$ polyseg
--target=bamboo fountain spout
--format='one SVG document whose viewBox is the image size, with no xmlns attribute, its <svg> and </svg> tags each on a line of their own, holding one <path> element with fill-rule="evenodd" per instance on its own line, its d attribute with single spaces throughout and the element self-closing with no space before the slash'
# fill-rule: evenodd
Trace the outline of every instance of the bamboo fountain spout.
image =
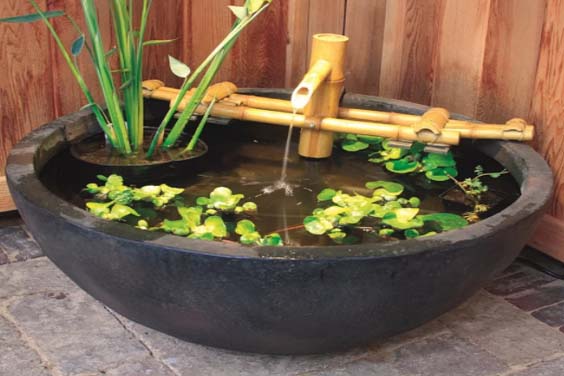
<svg viewBox="0 0 564 376">
<path fill-rule="evenodd" d="M 310 68 L 301 82 L 294 91 L 291 100 L 294 111 L 303 110 L 306 122 L 310 127 L 302 129 L 299 146 L 299 154 L 304 157 L 315 158 L 326 158 L 331 155 L 334 138 L 333 132 L 321 130 L 321 121 L 326 118 L 336 118 L 339 111 L 339 103 L 344 87 L 344 65 L 348 40 L 346 36 L 334 34 L 315 34 L 313 40 Z"/>
</svg>

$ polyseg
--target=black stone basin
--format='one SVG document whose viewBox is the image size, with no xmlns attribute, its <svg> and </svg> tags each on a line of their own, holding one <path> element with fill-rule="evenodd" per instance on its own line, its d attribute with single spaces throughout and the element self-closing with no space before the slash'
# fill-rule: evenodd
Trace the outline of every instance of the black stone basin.
<svg viewBox="0 0 564 376">
<path fill-rule="evenodd" d="M 332 352 L 370 343 L 416 327 L 455 307 L 467 299 L 514 260 L 529 238 L 551 195 L 553 180 L 550 169 L 540 156 L 527 145 L 510 142 L 476 142 L 474 146 L 506 167 L 521 187 L 521 197 L 501 212 L 468 227 L 427 238 L 352 246 L 312 247 L 254 248 L 216 242 L 199 241 L 171 235 L 141 231 L 124 224 L 104 221 L 63 200 L 47 189 L 38 176 L 49 160 L 68 147 L 70 140 L 98 132 L 94 119 L 84 111 L 59 119 L 32 132 L 12 150 L 6 171 L 10 190 L 22 217 L 47 256 L 83 289 L 115 311 L 144 325 L 192 342 L 248 352 L 290 354 Z M 421 114 L 426 107 L 382 98 L 347 95 L 343 105 Z M 288 93 L 279 90 L 253 90 L 260 95 L 283 96 Z M 149 110 L 160 111 L 157 104 L 151 104 Z"/>
</svg>

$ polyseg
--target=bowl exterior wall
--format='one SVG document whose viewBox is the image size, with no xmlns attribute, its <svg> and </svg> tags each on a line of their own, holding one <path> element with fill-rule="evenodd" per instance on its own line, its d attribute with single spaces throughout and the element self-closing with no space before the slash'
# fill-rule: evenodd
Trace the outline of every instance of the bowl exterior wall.
<svg viewBox="0 0 564 376">
<path fill-rule="evenodd" d="M 485 143 L 481 148 L 509 169 L 522 186 L 522 196 L 515 204 L 479 224 L 427 239 L 339 248 L 340 257 L 325 257 L 322 248 L 306 249 L 303 256 L 287 257 L 271 257 L 261 250 L 243 247 L 227 247 L 219 243 L 195 241 L 169 235 L 148 233 L 120 224 L 100 220 L 58 199 L 43 186 L 37 175 L 46 161 L 65 145 L 65 126 L 85 128 L 85 115 L 75 115 L 58 121 L 35 132 L 14 149 L 7 168 L 9 185 L 18 209 L 34 237 L 51 260 L 84 290 L 117 312 L 137 322 L 188 341 L 241 351 L 283 354 L 304 354 L 336 351 L 370 343 L 416 327 L 459 305 L 514 260 L 530 236 L 550 196 L 552 177 L 545 163 L 527 146 L 504 143 Z M 367 97 L 349 99 L 360 105 L 387 107 L 392 110 L 424 111 L 424 107 Z M 279 251 L 297 253 L 300 249 Z"/>
</svg>

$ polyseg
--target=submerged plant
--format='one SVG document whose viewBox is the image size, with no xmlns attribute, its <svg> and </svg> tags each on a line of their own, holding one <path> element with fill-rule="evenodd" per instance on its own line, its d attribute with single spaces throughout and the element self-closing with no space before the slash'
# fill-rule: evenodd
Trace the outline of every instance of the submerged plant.
<svg viewBox="0 0 564 376">
<path fill-rule="evenodd" d="M 369 162 L 382 165 L 386 170 L 398 174 L 423 173 L 428 180 L 440 182 L 448 181 L 450 176 L 456 177 L 458 173 L 455 160 L 451 151 L 445 154 L 429 153 L 424 152 L 425 144 L 414 142 L 408 150 L 391 146 L 389 140 L 379 137 L 375 137 L 347 134 L 342 141 L 341 145 L 342 149 L 349 152 L 369 151 Z"/>
<path fill-rule="evenodd" d="M 366 187 L 372 191 L 372 196 L 367 196 L 356 194 L 352 195 L 329 188 L 325 189 L 318 194 L 317 198 L 321 206 L 313 211 L 312 215 L 305 218 L 304 223 L 305 229 L 310 233 L 316 235 L 327 235 L 337 243 L 353 243 L 357 241 L 351 233 L 355 229 L 359 228 L 386 238 L 395 237 L 415 238 L 421 236 L 429 236 L 441 232 L 463 227 L 469 224 L 464 218 L 456 214 L 444 213 L 420 214 L 420 199 L 416 197 L 401 197 L 404 191 L 404 186 L 396 182 L 382 181 L 366 182 Z"/>
<path fill-rule="evenodd" d="M 186 206 L 184 199 L 181 195 L 185 189 L 172 187 L 165 184 L 143 186 L 138 188 L 125 185 L 122 177 L 117 175 L 111 175 L 107 177 L 101 175 L 97 178 L 104 184 L 92 183 L 88 184 L 84 190 L 95 199 L 86 203 L 87 210 L 94 215 L 107 220 L 127 222 L 134 225 L 139 229 L 151 231 L 161 231 L 194 239 L 209 240 L 221 240 L 229 237 L 234 233 L 240 236 L 240 242 L 246 245 L 283 246 L 281 236 L 275 233 L 263 236 L 258 232 L 254 223 L 247 219 L 236 221 L 235 215 L 251 215 L 257 212 L 257 205 L 252 202 L 242 202 L 244 195 L 240 194 L 234 194 L 229 188 L 223 187 L 215 188 L 208 197 L 200 197 L 196 199 L 196 206 Z M 157 215 L 169 217 L 156 222 Z M 170 213 L 171 208 L 177 209 Z"/>
<path fill-rule="evenodd" d="M 127 155 L 143 151 L 144 138 L 143 97 L 142 77 L 144 48 L 148 46 L 172 42 L 174 40 L 158 40 L 144 41 L 152 0 L 108 0 L 111 6 L 111 14 L 116 43 L 116 47 L 106 51 L 101 33 L 95 0 L 80 0 L 85 18 L 86 30 L 81 30 L 76 21 L 62 11 L 43 11 L 36 0 L 27 0 L 33 7 L 36 13 L 21 16 L 0 19 L 0 22 L 19 23 L 42 21 L 48 29 L 87 101 L 87 107 L 91 110 L 104 133 L 109 144 L 123 155 Z M 158 128 L 146 155 L 150 159 L 159 147 L 168 148 L 175 146 L 183 130 L 199 105 L 227 55 L 242 32 L 260 13 L 266 9 L 272 0 L 246 0 L 243 6 L 229 6 L 230 10 L 236 15 L 236 21 L 228 34 L 193 73 L 188 66 L 170 57 L 170 67 L 174 74 L 184 79 L 180 93 Z M 95 101 L 91 90 L 86 83 L 76 60 L 86 50 L 92 62 L 104 100 L 105 110 Z M 66 17 L 76 32 L 76 38 L 69 49 L 62 41 L 51 20 L 56 17 Z M 164 130 L 173 118 L 185 95 L 199 78 L 198 86 L 167 138 L 163 141 Z M 192 150 L 201 132 L 201 126 L 184 150 Z M 112 67 L 110 61 L 113 55 L 117 55 L 119 64 L 117 68 Z M 133 4 L 139 4 L 139 10 Z"/>
<path fill-rule="evenodd" d="M 481 180 L 485 178 L 492 178 L 496 179 L 501 176 L 510 173 L 505 169 L 498 172 L 484 172 L 483 166 L 479 165 L 474 169 L 475 176 L 467 178 L 461 181 L 457 180 L 454 176 L 448 175 L 448 176 L 464 194 L 467 199 L 472 203 L 473 210 L 464 214 L 464 215 L 471 223 L 479 220 L 479 214 L 484 213 L 490 210 L 490 206 L 483 201 L 483 196 L 490 188 Z"/>
</svg>

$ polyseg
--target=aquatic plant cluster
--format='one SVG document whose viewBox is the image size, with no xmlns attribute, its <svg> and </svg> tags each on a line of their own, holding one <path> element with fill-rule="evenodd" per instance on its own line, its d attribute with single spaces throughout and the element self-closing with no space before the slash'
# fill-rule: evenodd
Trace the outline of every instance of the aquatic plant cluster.
<svg viewBox="0 0 564 376">
<path fill-rule="evenodd" d="M 435 235 L 440 232 L 456 229 L 468 225 L 468 221 L 459 215 L 448 213 L 436 213 L 420 215 L 420 199 L 416 197 L 401 197 L 405 187 L 398 183 L 386 181 L 374 181 L 366 183 L 366 187 L 372 191 L 372 195 L 366 196 L 358 194 L 352 195 L 328 188 L 323 190 L 317 197 L 320 207 L 314 210 L 313 214 L 304 220 L 306 230 L 312 234 L 319 235 L 327 235 L 337 243 L 353 244 L 358 241 L 350 233 L 352 229 L 359 227 L 366 231 L 378 233 L 383 238 L 412 238 Z"/>
<path fill-rule="evenodd" d="M 99 175 L 98 179 L 105 184 L 89 183 L 84 190 L 94 196 L 94 200 L 87 202 L 86 206 L 88 211 L 94 215 L 107 220 L 122 221 L 133 225 L 140 229 L 151 231 L 162 231 L 193 239 L 210 240 L 219 240 L 229 237 L 233 232 L 240 236 L 239 240 L 242 244 L 251 245 L 275 246 L 282 245 L 282 240 L 279 234 L 274 233 L 263 236 L 258 232 L 253 222 L 246 218 L 237 221 L 238 217 L 250 216 L 258 210 L 257 205 L 251 201 L 243 202 L 244 194 L 234 194 L 229 188 L 219 187 L 213 190 L 208 197 L 200 197 L 196 199 L 196 206 L 187 206 L 182 195 L 185 189 L 172 187 L 165 184 L 144 186 L 137 188 L 125 185 L 122 177 L 117 175 L 111 175 L 107 177 Z M 164 211 L 171 208 L 176 209 L 174 213 L 167 213 L 172 219 L 165 219 L 154 224 L 156 218 L 161 217 Z"/>
<path fill-rule="evenodd" d="M 450 151 L 445 154 L 429 153 L 424 153 L 425 145 L 421 143 L 414 142 L 409 150 L 390 146 L 390 141 L 381 137 L 366 136 L 350 134 L 345 134 L 341 144 L 342 149 L 348 152 L 368 151 L 369 162 L 382 165 L 390 172 L 398 174 L 423 173 L 427 179 L 439 182 L 447 181 L 452 177 L 454 178 L 458 176 L 458 172 L 455 159 Z"/>
</svg>

